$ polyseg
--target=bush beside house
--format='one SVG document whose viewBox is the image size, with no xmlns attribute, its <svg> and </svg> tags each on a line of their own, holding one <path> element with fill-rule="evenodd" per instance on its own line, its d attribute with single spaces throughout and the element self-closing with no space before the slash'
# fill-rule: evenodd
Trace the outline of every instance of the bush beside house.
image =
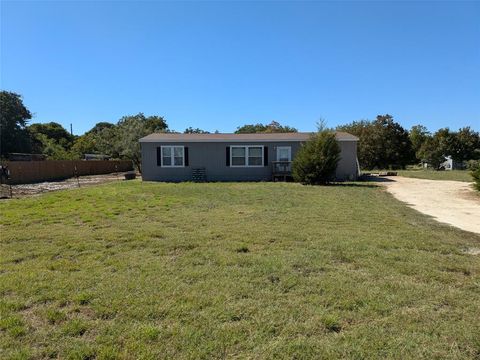
<svg viewBox="0 0 480 360">
<path fill-rule="evenodd" d="M 292 163 L 292 174 L 295 181 L 310 185 L 319 184 L 325 184 L 334 179 L 335 173 L 340 157 L 340 148 L 333 132 L 325 130 L 322 130 L 312 136 L 312 138 L 301 147 Z"/>
</svg>

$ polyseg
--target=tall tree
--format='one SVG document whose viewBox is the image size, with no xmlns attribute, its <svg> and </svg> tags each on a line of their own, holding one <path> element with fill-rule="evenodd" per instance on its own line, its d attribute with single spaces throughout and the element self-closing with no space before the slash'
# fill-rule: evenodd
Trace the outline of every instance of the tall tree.
<svg viewBox="0 0 480 360">
<path fill-rule="evenodd" d="M 41 152 L 42 154 L 46 155 L 47 159 L 52 160 L 69 160 L 74 158 L 71 152 L 65 148 L 62 144 L 58 142 L 54 139 L 47 136 L 44 134 L 40 133 L 35 136 L 34 140 L 40 144 L 40 149 L 36 149 L 37 152 Z"/>
<path fill-rule="evenodd" d="M 295 132 L 299 131 L 297 129 L 289 126 L 282 126 L 279 122 L 273 121 L 266 125 L 260 123 L 254 124 L 249 124 L 238 127 L 235 133 L 239 134 L 242 133 L 278 133 Z"/>
<path fill-rule="evenodd" d="M 456 160 L 461 161 L 471 160 L 475 160 L 480 159 L 480 133 L 473 130 L 469 127 L 462 127 L 455 135 L 456 139 L 455 143 L 457 147 L 456 150 Z"/>
<path fill-rule="evenodd" d="M 109 129 L 104 129 L 104 133 L 107 130 L 114 132 L 112 151 L 120 156 L 131 160 L 141 173 L 141 151 L 139 141 L 140 138 L 154 132 L 164 132 L 168 130 L 168 126 L 163 117 L 155 116 L 146 117 L 142 112 L 133 116 L 126 116 L 121 118 L 115 128 Z"/>
<path fill-rule="evenodd" d="M 47 138 L 55 142 L 66 150 L 68 150 L 72 146 L 75 137 L 68 132 L 61 124 L 54 122 L 50 122 L 48 123 L 36 123 L 29 126 L 28 129 L 31 135 L 37 138 L 39 134 L 43 134 Z"/>
<path fill-rule="evenodd" d="M 418 153 L 421 147 L 431 135 L 425 126 L 421 125 L 416 125 L 411 128 L 411 129 L 409 133 L 409 137 L 412 144 L 412 148 L 415 154 L 416 160 L 421 162 L 421 158 L 419 158 Z"/>
<path fill-rule="evenodd" d="M 45 154 L 48 159 L 60 160 L 71 159 L 76 157 L 69 152 L 75 140 L 75 136 L 71 135 L 63 126 L 55 122 L 51 122 L 47 123 L 36 123 L 31 125 L 27 128 L 30 134 L 32 148 L 33 152 Z"/>
<path fill-rule="evenodd" d="M 414 158 L 412 146 L 408 133 L 401 125 L 394 121 L 391 115 L 388 114 L 384 115 L 378 115 L 376 119 L 372 121 L 364 120 L 341 126 L 336 129 L 348 132 L 359 137 L 358 152 L 359 161 L 362 167 L 366 169 L 403 168 L 412 162 Z"/>
<path fill-rule="evenodd" d="M 76 138 L 70 150 L 72 158 L 78 159 L 82 159 L 85 154 L 92 154 L 99 153 L 99 147 L 97 144 L 97 140 L 98 134 L 92 132 L 88 132 L 83 135 Z"/>
<path fill-rule="evenodd" d="M 115 127 L 115 125 L 111 123 L 107 122 L 98 122 L 100 123 L 96 123 L 94 127 L 85 133 L 85 134 L 89 134 L 94 133 L 92 134 L 97 134 L 99 133 L 105 129 L 110 129 L 114 127 Z"/>
<path fill-rule="evenodd" d="M 29 134 L 26 128 L 29 120 L 32 116 L 29 110 L 24 105 L 20 95 L 12 92 L 4 91 L 0 91 L 0 156 L 5 157 L 8 153 L 17 152 L 27 152 L 31 150 Z"/>
<path fill-rule="evenodd" d="M 427 163 L 435 169 L 439 168 L 441 163 L 445 161 L 445 150 L 444 145 L 441 141 L 439 136 L 435 136 L 428 137 L 425 141 L 421 146 L 417 153 L 417 157 L 422 161 Z"/>
</svg>

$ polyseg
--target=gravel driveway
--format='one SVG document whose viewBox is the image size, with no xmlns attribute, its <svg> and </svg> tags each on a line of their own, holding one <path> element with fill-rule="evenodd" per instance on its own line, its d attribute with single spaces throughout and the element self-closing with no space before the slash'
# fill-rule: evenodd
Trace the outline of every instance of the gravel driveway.
<svg viewBox="0 0 480 360">
<path fill-rule="evenodd" d="M 440 222 L 446 223 L 470 232 L 480 233 L 480 195 L 472 189 L 472 183 L 453 181 L 429 180 L 401 177 L 400 176 L 387 178 L 392 181 L 386 181 L 382 183 L 393 196 L 407 204 L 418 211 L 431 216 Z"/>
</svg>

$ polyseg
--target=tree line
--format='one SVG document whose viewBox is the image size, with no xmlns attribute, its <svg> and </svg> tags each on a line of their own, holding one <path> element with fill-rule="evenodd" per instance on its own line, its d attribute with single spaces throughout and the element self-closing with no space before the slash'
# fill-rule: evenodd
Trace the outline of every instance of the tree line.
<svg viewBox="0 0 480 360">
<path fill-rule="evenodd" d="M 84 134 L 79 136 L 74 135 L 67 131 L 61 124 L 54 122 L 28 124 L 33 115 L 25 106 L 20 95 L 12 92 L 0 91 L 0 98 L 0 156 L 4 158 L 11 153 L 29 153 L 42 154 L 52 160 L 67 160 L 82 159 L 85 154 L 103 154 L 116 158 L 131 159 L 138 169 L 141 163 L 139 138 L 154 132 L 164 132 L 177 133 L 170 129 L 164 117 L 156 115 L 147 116 L 142 113 L 121 117 L 116 124 L 105 122 L 100 122 Z M 263 132 L 296 132 L 297 130 L 291 127 L 281 125 L 274 121 L 267 125 L 259 124 L 244 125 L 238 128 L 236 133 Z M 209 133 L 208 131 L 197 128 L 188 127 L 183 133 Z"/>
<path fill-rule="evenodd" d="M 478 161 L 480 157 L 480 134 L 469 127 L 462 127 L 457 131 L 452 131 L 448 128 L 442 128 L 431 134 L 424 125 L 415 125 L 409 130 L 404 128 L 390 115 L 377 115 L 375 120 L 367 120 L 355 121 L 349 124 L 337 127 L 337 130 L 349 132 L 359 138 L 358 149 L 358 158 L 362 168 L 367 169 L 397 169 L 404 168 L 408 165 L 424 163 L 437 170 L 447 155 L 457 162 L 465 162 L 467 166 L 472 167 L 478 166 Z"/>
<path fill-rule="evenodd" d="M 5 158 L 7 154 L 16 152 L 44 154 L 48 159 L 60 160 L 65 159 L 81 159 L 86 154 L 104 154 L 112 157 L 132 160 L 137 168 L 140 168 L 140 147 L 138 139 L 153 132 L 175 132 L 168 125 L 164 117 L 156 115 L 146 116 L 142 113 L 121 117 L 117 123 L 99 122 L 91 129 L 81 136 L 72 135 L 61 125 L 54 122 L 28 124 L 33 115 L 24 105 L 20 95 L 11 92 L 0 91 L 0 156 Z M 361 167 L 365 169 L 390 169 L 403 168 L 408 165 L 424 162 L 437 169 L 447 156 L 451 156 L 456 161 L 477 164 L 480 158 L 480 134 L 467 126 L 454 132 L 447 128 L 440 129 L 434 133 L 430 133 L 423 125 L 417 125 L 408 130 L 404 128 L 389 114 L 377 116 L 375 120 L 361 120 L 337 127 L 336 131 L 345 131 L 359 137 L 358 150 L 358 157 Z M 273 121 L 268 124 L 257 123 L 244 125 L 237 128 L 235 133 L 297 132 L 296 128 Z M 188 127 L 183 133 L 209 133 L 204 129 Z"/>
</svg>

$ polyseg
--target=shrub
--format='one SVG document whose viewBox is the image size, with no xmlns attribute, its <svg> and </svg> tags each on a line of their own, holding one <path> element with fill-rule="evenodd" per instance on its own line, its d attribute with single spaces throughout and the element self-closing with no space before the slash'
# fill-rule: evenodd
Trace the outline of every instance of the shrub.
<svg viewBox="0 0 480 360">
<path fill-rule="evenodd" d="M 480 168 L 480 160 L 468 160 L 466 166 L 467 169 L 473 171 L 474 171 Z"/>
<path fill-rule="evenodd" d="M 295 181 L 305 184 L 325 184 L 332 180 L 334 177 L 338 162 L 340 159 L 340 148 L 333 132 L 325 130 L 322 130 L 317 133 L 307 142 L 299 150 L 292 164 L 292 174 Z"/>
<path fill-rule="evenodd" d="M 480 168 L 475 169 L 477 170 L 472 171 L 472 175 L 474 182 L 474 186 L 479 192 L 480 190 Z"/>
</svg>

